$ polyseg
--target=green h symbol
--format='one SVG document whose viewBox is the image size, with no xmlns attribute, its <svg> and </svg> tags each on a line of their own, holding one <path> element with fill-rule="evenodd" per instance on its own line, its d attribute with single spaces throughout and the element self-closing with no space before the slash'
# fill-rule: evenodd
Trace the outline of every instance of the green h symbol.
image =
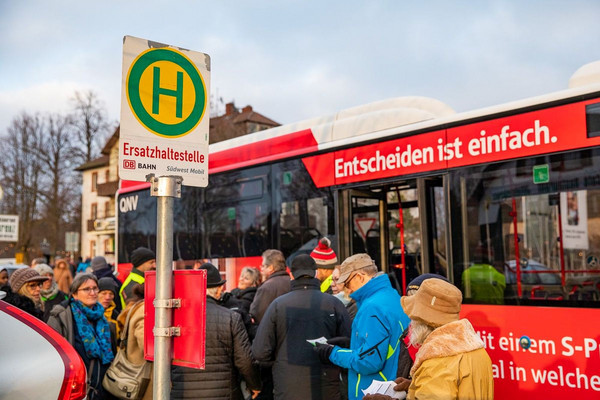
<svg viewBox="0 0 600 400">
<path fill-rule="evenodd" d="M 153 69 L 153 90 L 152 113 L 157 115 L 159 112 L 159 96 L 161 95 L 172 96 L 176 98 L 176 118 L 182 118 L 183 89 L 183 73 L 180 71 L 177 72 L 177 83 L 176 90 L 173 90 L 160 87 L 160 68 L 155 66 Z"/>
</svg>

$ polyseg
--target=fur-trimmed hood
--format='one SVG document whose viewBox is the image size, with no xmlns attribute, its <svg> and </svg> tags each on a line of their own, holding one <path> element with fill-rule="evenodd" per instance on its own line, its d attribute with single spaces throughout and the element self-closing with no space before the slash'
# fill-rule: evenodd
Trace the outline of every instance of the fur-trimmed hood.
<svg viewBox="0 0 600 400">
<path fill-rule="evenodd" d="M 433 358 L 438 358 L 451 356 L 476 350 L 484 347 L 484 344 L 480 337 L 476 334 L 470 322 L 466 319 L 464 319 L 448 323 L 436 329 L 428 336 L 423 344 L 418 350 L 411 372 L 411 377 L 423 362 Z"/>
</svg>

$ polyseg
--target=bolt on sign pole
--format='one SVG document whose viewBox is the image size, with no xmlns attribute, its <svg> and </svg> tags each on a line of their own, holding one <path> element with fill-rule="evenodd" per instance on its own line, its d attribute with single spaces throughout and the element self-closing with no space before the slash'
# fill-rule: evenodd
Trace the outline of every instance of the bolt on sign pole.
<svg viewBox="0 0 600 400">
<path fill-rule="evenodd" d="M 154 362 L 153 391 L 155 399 L 168 399 L 170 394 L 170 375 L 172 348 L 172 336 L 179 335 L 178 329 L 171 326 L 173 306 L 172 294 L 173 232 L 173 218 L 174 198 L 181 198 L 181 177 L 163 176 L 157 178 L 150 176 L 151 186 L 151 196 L 157 196 L 157 239 L 156 247 L 157 251 L 156 294 L 154 303 L 155 309 L 155 326 L 153 331 L 155 339 L 154 346 Z"/>
</svg>

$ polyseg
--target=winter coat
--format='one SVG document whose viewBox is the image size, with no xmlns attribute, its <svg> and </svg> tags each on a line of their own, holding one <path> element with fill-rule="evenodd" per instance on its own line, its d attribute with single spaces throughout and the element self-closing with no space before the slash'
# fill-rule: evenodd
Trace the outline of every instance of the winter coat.
<svg viewBox="0 0 600 400">
<path fill-rule="evenodd" d="M 250 307 L 255 297 L 258 287 L 249 287 L 242 290 L 237 288 L 233 289 L 231 293 L 238 301 L 239 305 L 245 312 L 250 313 Z"/>
<path fill-rule="evenodd" d="M 475 332 L 470 322 L 466 318 L 442 326 L 434 330 L 419 349 L 411 373 L 413 379 L 407 395 L 407 399 L 472 400 L 481 400 L 494 399 L 494 389 L 491 360 L 484 348 L 484 343 Z"/>
<path fill-rule="evenodd" d="M 44 303 L 44 311 L 43 319 L 46 323 L 50 317 L 50 313 L 54 306 L 58 305 L 68 299 L 68 297 L 65 293 L 58 289 L 58 292 L 51 296 L 47 298 L 42 296 L 42 300 Z"/>
<path fill-rule="evenodd" d="M 286 271 L 277 271 L 268 277 L 266 281 L 261 284 L 257 290 L 255 297 L 250 308 L 250 313 L 257 324 L 261 321 L 269 305 L 278 297 L 289 292 L 290 290 L 290 277 Z"/>
<path fill-rule="evenodd" d="M 63 260 L 57 262 L 53 270 L 54 274 L 54 278 L 60 290 L 65 293 L 70 293 L 70 287 L 72 283 L 73 279 L 69 265 Z"/>
<path fill-rule="evenodd" d="M 252 318 L 249 313 L 247 308 L 245 308 L 241 300 L 236 297 L 232 292 L 223 293 L 221 297 L 217 303 L 222 306 L 231 310 L 238 312 L 247 331 L 251 343 L 256 331 L 256 326 L 252 322 Z"/>
<path fill-rule="evenodd" d="M 348 369 L 348 397 L 352 400 L 362 398 L 362 390 L 367 388 L 373 380 L 392 380 L 396 378 L 401 336 L 410 321 L 400 306 L 400 298 L 397 291 L 393 289 L 387 275 L 380 275 L 373 278 L 350 296 L 357 302 L 358 311 L 353 321 L 350 349 L 345 349 L 335 346 L 330 356 L 330 360 L 335 364 Z"/>
<path fill-rule="evenodd" d="M 43 321 L 44 321 L 44 312 L 36 306 L 34 302 L 29 298 L 27 296 L 21 295 L 12 291 L 11 287 L 8 284 L 0 288 L 0 290 L 6 293 L 6 297 L 2 300 L 18 308 Z"/>
<path fill-rule="evenodd" d="M 207 296 L 206 313 L 205 370 L 200 370 L 177 366 L 172 367 L 171 374 L 172 387 L 170 399 L 200 399 L 223 400 L 227 399 L 238 400 L 243 398 L 240 387 L 240 374 L 246 382 L 249 389 L 260 390 L 260 381 L 257 368 L 252 363 L 250 345 L 247 334 L 240 316 L 237 312 L 219 306 L 214 298 Z"/>
<path fill-rule="evenodd" d="M 91 400 L 111 398 L 109 393 L 105 392 L 102 386 L 102 380 L 110 364 L 102 365 L 98 359 L 89 359 L 84 351 L 82 340 L 76 332 L 74 319 L 70 304 L 70 299 L 52 308 L 47 324 L 60 334 L 71 344 L 81 357 L 86 367 L 88 382 L 88 399 Z M 116 348 L 116 327 L 114 323 L 109 322 L 111 334 L 111 345 L 114 355 Z"/>
<path fill-rule="evenodd" d="M 252 346 L 252 354 L 257 361 L 270 364 L 273 360 L 274 399 L 290 399 L 334 400 L 340 398 L 340 371 L 338 367 L 322 364 L 308 340 L 322 337 L 329 338 L 350 335 L 350 320 L 343 304 L 337 299 L 320 291 L 320 281 L 314 278 L 302 278 L 291 281 L 291 292 L 278 298 L 270 305 L 259 326 L 257 334 Z"/>
<path fill-rule="evenodd" d="M 144 317 L 145 313 L 143 300 L 141 304 L 130 302 L 118 317 L 119 324 L 124 327 L 128 314 L 132 312 L 127 330 L 127 336 L 125 340 L 124 348 L 126 352 L 126 356 L 129 361 L 137 365 L 141 364 L 145 362 L 144 355 Z M 142 400 L 152 400 L 153 396 L 153 376 L 152 372 L 150 376 L 150 381 L 144 394 Z"/>
<path fill-rule="evenodd" d="M 124 309 L 127 304 L 135 298 L 133 291 L 134 287 L 138 286 L 143 285 L 145 281 L 145 277 L 144 273 L 136 268 L 133 268 L 128 276 L 120 287 L 119 291 L 119 295 L 121 302 L 121 307 Z"/>
</svg>

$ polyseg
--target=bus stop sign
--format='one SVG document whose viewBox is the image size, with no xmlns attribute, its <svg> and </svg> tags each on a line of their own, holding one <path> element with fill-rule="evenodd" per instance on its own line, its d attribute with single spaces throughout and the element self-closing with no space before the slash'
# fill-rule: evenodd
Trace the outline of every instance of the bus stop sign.
<svg viewBox="0 0 600 400">
<path fill-rule="evenodd" d="M 209 91 L 210 71 L 210 59 L 208 55 L 125 35 L 123 49 L 123 62 L 121 116 L 119 148 L 119 177 L 124 180 L 147 181 L 147 175 L 164 176 L 182 176 L 184 185 L 206 187 L 208 180 Z"/>
</svg>

